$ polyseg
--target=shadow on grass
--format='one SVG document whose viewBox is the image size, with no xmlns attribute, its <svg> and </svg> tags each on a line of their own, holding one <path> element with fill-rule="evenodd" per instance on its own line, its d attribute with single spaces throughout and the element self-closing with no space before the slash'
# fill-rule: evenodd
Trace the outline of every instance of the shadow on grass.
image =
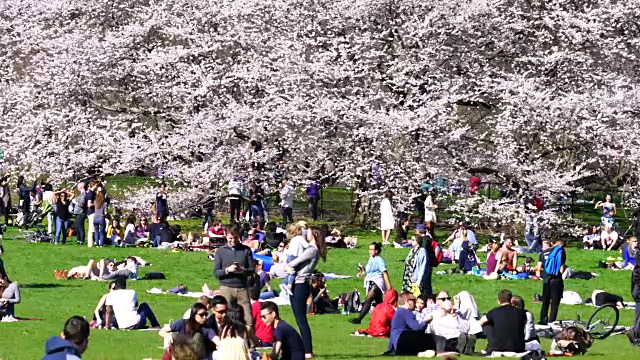
<svg viewBox="0 0 640 360">
<path fill-rule="evenodd" d="M 32 284 L 20 284 L 19 287 L 21 288 L 42 289 L 50 288 L 69 287 L 79 287 L 79 285 L 69 285 L 50 283 L 34 283 Z"/>
</svg>

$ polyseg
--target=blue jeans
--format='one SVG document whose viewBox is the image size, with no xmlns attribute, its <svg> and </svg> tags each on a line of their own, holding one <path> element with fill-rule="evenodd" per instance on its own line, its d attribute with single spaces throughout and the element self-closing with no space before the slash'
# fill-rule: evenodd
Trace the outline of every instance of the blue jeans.
<svg viewBox="0 0 640 360">
<path fill-rule="evenodd" d="M 76 241 L 79 243 L 84 244 L 85 240 L 86 233 L 85 228 L 85 223 L 86 215 L 84 214 L 77 214 L 75 220 Z"/>
<path fill-rule="evenodd" d="M 152 247 L 159 247 L 161 243 L 161 237 L 160 235 L 156 235 L 152 240 Z"/>
<path fill-rule="evenodd" d="M 252 205 L 250 206 L 251 218 L 253 220 L 255 220 L 257 215 L 263 216 L 263 209 L 258 205 Z"/>
<path fill-rule="evenodd" d="M 104 246 L 104 244 L 106 237 L 106 222 L 104 217 L 99 217 L 95 216 L 93 221 L 94 227 L 94 236 L 95 242 L 97 246 Z"/>
<path fill-rule="evenodd" d="M 288 286 L 292 286 L 295 280 L 296 274 L 297 273 L 292 273 L 294 274 L 287 274 L 283 280 L 283 284 L 287 285 Z M 287 255 L 286 263 L 289 263 L 293 261 L 296 257 L 289 255 L 288 257 Z"/>
<path fill-rule="evenodd" d="M 54 243 L 57 244 L 59 243 L 60 236 L 62 233 L 62 244 L 65 244 L 67 239 L 67 220 L 64 220 L 56 216 L 55 221 L 55 236 Z"/>
<path fill-rule="evenodd" d="M 274 298 L 279 295 L 274 291 L 267 291 L 260 293 L 259 298 L 261 300 L 266 300 Z"/>
<path fill-rule="evenodd" d="M 47 214 L 48 224 L 48 233 L 49 235 L 53 235 L 55 232 L 56 219 L 55 215 L 52 211 Z"/>
<path fill-rule="evenodd" d="M 139 305 L 137 312 L 140 316 L 139 322 L 135 325 L 134 329 L 141 329 L 145 328 L 147 320 L 148 319 L 150 323 L 151 327 L 159 327 L 160 325 L 155 316 L 155 315 L 147 303 L 143 303 Z"/>
<path fill-rule="evenodd" d="M 307 317 L 307 300 L 310 295 L 310 286 L 307 280 L 303 283 L 298 283 L 293 285 L 293 294 L 290 299 L 292 310 L 302 338 L 305 353 L 309 354 L 313 354 L 312 343 L 312 336 Z"/>
</svg>

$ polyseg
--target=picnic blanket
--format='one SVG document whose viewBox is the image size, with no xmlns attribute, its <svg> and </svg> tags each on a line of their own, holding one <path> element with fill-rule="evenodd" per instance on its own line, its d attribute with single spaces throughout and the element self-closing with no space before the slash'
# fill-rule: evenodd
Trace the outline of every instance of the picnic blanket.
<svg viewBox="0 0 640 360">
<path fill-rule="evenodd" d="M 168 292 L 158 288 L 153 288 L 145 292 L 152 294 L 167 294 L 180 296 L 184 297 L 195 298 L 199 298 L 206 294 L 203 292 L 188 292 L 183 294 L 179 293 L 176 294 Z M 290 304 L 289 298 L 286 298 L 281 296 L 277 296 L 270 299 L 264 300 L 260 300 L 261 302 L 266 301 L 271 301 L 279 305 L 285 306 L 289 306 Z M 212 296 L 206 295 L 211 298 Z"/>
<path fill-rule="evenodd" d="M 340 275 L 333 273 L 329 272 L 331 273 L 324 273 L 325 280 L 343 279 L 352 278 L 352 276 L 344 275 Z"/>
</svg>

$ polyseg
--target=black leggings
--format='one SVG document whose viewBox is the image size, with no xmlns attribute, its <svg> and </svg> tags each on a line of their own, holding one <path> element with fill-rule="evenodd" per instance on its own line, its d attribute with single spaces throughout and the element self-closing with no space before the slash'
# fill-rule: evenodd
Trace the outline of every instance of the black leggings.
<svg viewBox="0 0 640 360">
<path fill-rule="evenodd" d="M 369 312 L 373 301 L 374 301 L 378 304 L 382 303 L 383 299 L 383 295 L 382 291 L 374 282 L 370 282 L 370 286 L 365 299 L 362 306 L 360 313 L 357 319 L 361 321 Z"/>
</svg>

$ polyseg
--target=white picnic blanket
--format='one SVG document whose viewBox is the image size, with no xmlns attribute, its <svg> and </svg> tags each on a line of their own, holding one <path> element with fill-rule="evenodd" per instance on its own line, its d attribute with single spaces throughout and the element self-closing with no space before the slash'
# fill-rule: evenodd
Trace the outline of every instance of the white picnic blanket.
<svg viewBox="0 0 640 360">
<path fill-rule="evenodd" d="M 169 293 L 158 288 L 153 288 L 145 292 L 152 294 L 166 294 L 182 296 L 182 297 L 199 298 L 205 294 L 202 292 L 189 292 L 185 294 L 175 294 Z M 280 306 L 291 306 L 290 302 L 288 298 L 278 296 L 273 298 L 264 300 L 260 300 L 261 302 L 266 301 L 271 301 L 275 303 Z"/>
</svg>

